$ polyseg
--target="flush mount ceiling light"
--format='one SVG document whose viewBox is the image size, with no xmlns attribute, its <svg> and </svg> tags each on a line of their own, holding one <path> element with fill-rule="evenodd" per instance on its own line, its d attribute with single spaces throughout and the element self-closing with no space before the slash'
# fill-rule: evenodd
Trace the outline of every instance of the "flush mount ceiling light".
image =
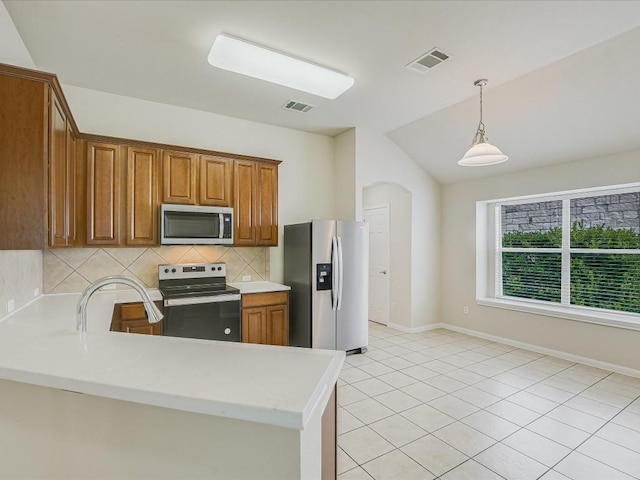
<svg viewBox="0 0 640 480">
<path fill-rule="evenodd" d="M 482 96 L 483 88 L 487 83 L 488 79 L 479 79 L 473 83 L 480 88 L 480 119 L 477 130 L 474 136 L 471 148 L 465 154 L 462 159 L 457 162 L 462 166 L 485 166 L 492 165 L 504 162 L 509 158 L 505 155 L 497 147 L 488 143 L 485 137 L 485 126 L 483 122 L 483 109 Z"/>
<path fill-rule="evenodd" d="M 208 62 L 213 66 L 226 70 L 260 79 L 330 99 L 334 99 L 353 86 L 355 80 L 347 75 L 309 62 L 298 59 L 276 51 L 224 34 L 219 34 L 216 38 L 208 56 Z"/>
</svg>

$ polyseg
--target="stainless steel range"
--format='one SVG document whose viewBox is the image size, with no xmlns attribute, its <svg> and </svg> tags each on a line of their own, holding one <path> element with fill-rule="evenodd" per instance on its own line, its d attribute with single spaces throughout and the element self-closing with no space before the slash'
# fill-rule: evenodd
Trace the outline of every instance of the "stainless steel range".
<svg viewBox="0 0 640 480">
<path fill-rule="evenodd" d="M 201 264 L 189 264 L 159 265 L 159 289 L 163 297 L 164 311 L 163 334 L 168 336 L 230 341 L 241 341 L 240 290 L 226 284 L 226 263 L 203 263 Z"/>
</svg>

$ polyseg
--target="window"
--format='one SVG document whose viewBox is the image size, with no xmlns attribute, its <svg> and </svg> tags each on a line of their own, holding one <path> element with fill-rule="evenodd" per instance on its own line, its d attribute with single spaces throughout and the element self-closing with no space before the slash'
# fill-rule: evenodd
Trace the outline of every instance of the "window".
<svg viewBox="0 0 640 480">
<path fill-rule="evenodd" d="M 483 233 L 487 240 L 479 242 L 478 280 L 478 303 L 521 308 L 527 311 L 551 314 L 601 323 L 608 323 L 640 329 L 640 184 L 498 200 L 489 202 L 479 202 L 478 219 L 478 240 Z"/>
</svg>

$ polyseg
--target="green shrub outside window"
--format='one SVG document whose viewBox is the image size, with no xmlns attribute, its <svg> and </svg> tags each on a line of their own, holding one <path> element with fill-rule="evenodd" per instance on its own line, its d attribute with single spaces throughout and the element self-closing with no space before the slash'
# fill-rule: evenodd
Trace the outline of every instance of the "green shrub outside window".
<svg viewBox="0 0 640 480">
<path fill-rule="evenodd" d="M 635 313 L 640 313 L 640 255 L 620 253 L 570 253 L 570 303 L 574 305 Z M 533 251 L 526 252 L 502 252 L 502 279 L 503 295 L 513 297 L 560 303 L 561 297 L 561 253 L 540 253 Z M 592 249 L 640 249 L 640 234 L 631 229 L 616 229 L 602 225 L 587 226 L 582 222 L 573 222 L 570 234 L 571 248 Z M 556 227 L 547 231 L 525 232 L 509 232 L 502 235 L 502 248 L 562 248 L 562 228 Z"/>
</svg>

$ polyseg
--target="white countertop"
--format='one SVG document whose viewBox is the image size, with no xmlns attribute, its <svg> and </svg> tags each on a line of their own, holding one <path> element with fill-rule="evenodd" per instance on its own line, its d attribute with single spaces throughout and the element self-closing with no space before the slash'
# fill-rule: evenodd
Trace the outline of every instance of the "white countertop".
<svg viewBox="0 0 640 480">
<path fill-rule="evenodd" d="M 263 293 L 281 291 L 288 291 L 292 287 L 268 281 L 254 281 L 252 282 L 243 282 L 229 283 L 231 286 L 239 289 L 241 294 L 258 293 Z"/>
<path fill-rule="evenodd" d="M 95 293 L 88 305 L 88 332 L 83 335 L 75 331 L 75 309 L 79 294 L 44 295 L 0 322 L 0 378 L 116 399 L 303 430 L 316 408 L 324 408 L 344 362 L 345 352 L 130 334 L 108 331 L 114 302 L 139 301 L 134 292 L 125 289 Z"/>
</svg>

